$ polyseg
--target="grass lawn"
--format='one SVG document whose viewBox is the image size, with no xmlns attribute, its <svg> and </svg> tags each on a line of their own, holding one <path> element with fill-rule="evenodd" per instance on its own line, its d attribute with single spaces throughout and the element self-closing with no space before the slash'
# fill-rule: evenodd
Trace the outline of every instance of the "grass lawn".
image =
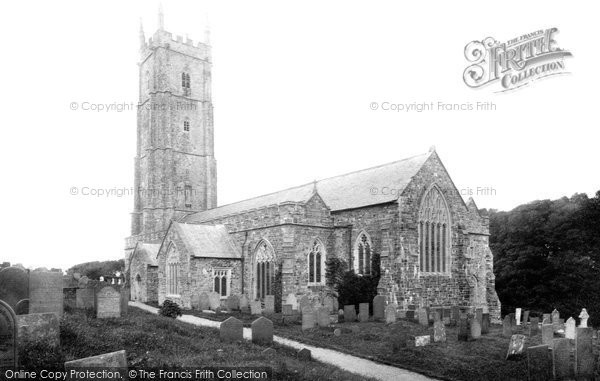
<svg viewBox="0 0 600 381">
<path fill-rule="evenodd" d="M 451 380 L 527 380 L 527 366 L 525 358 L 514 361 L 505 361 L 510 339 L 502 336 L 502 326 L 492 325 L 490 333 L 473 342 L 458 342 L 457 327 L 446 327 L 447 343 L 433 343 L 425 347 L 409 347 L 406 342 L 412 336 L 433 335 L 433 327 L 424 327 L 411 321 L 400 319 L 394 324 L 388 325 L 382 322 L 350 323 L 342 323 L 334 324 L 329 328 L 302 331 L 300 323 L 284 324 L 280 313 L 267 316 L 274 322 L 275 334 L 308 344 L 332 349 L 407 369 L 433 377 Z M 213 320 L 221 321 L 232 315 L 248 324 L 258 317 L 236 312 L 229 313 L 208 314 L 197 311 L 184 311 L 187 313 Z M 526 346 L 541 345 L 541 331 L 535 336 L 531 337 L 527 336 Z M 333 334 L 334 328 L 342 328 L 344 333 L 338 337 Z M 600 349 L 595 339 L 595 355 L 600 354 Z M 358 327 L 359 333 L 352 333 L 351 326 Z M 524 333 L 519 330 L 513 333 Z"/>
<path fill-rule="evenodd" d="M 130 308 L 127 317 L 115 319 L 94 319 L 81 310 L 65 314 L 61 324 L 61 351 L 50 351 L 46 348 L 28 348 L 21 360 L 25 367 L 62 367 L 63 362 L 124 349 L 126 350 L 130 369 L 233 366 L 238 367 L 272 367 L 274 380 L 360 380 L 365 379 L 334 367 L 314 361 L 302 361 L 297 359 L 295 351 L 273 344 L 276 354 L 262 354 L 266 347 L 255 345 L 245 340 L 238 343 L 222 343 L 219 339 L 219 332 L 215 329 L 194 326 L 168 318 L 151 314 L 135 308 Z"/>
</svg>

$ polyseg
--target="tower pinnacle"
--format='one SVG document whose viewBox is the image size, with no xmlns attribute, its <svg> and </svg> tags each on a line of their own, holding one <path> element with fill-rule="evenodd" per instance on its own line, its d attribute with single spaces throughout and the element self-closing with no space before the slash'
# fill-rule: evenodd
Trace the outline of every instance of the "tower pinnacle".
<svg viewBox="0 0 600 381">
<path fill-rule="evenodd" d="M 162 3 L 159 4 L 158 19 L 158 29 L 162 31 L 163 29 L 164 31 L 164 15 L 163 10 Z"/>
</svg>

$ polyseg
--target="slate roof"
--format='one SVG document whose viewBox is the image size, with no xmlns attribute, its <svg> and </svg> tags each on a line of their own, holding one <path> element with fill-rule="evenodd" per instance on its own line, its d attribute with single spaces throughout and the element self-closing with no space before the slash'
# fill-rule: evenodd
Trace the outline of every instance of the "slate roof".
<svg viewBox="0 0 600 381">
<path fill-rule="evenodd" d="M 179 235 L 191 254 L 196 257 L 213 258 L 225 258 L 232 259 L 241 258 L 241 254 L 224 225 L 202 225 L 181 223 L 173 221 L 171 227 L 177 230 Z"/>
<path fill-rule="evenodd" d="M 434 151 L 430 151 L 426 153 L 390 163 L 329 178 L 249 199 L 211 209 L 186 216 L 183 221 L 187 223 L 200 223 L 230 215 L 237 214 L 254 209 L 290 202 L 304 203 L 310 199 L 316 190 L 331 211 L 336 211 L 356 208 L 396 201 L 404 189 Z M 382 190 L 385 186 L 390 191 L 386 194 L 382 194 Z M 373 194 L 372 189 L 376 189 L 378 194 Z"/>
<path fill-rule="evenodd" d="M 135 248 L 132 257 L 137 255 L 142 263 L 147 263 L 148 265 L 157 266 L 157 260 L 156 262 L 157 255 L 161 244 L 154 244 L 148 243 L 138 242 Z"/>
</svg>

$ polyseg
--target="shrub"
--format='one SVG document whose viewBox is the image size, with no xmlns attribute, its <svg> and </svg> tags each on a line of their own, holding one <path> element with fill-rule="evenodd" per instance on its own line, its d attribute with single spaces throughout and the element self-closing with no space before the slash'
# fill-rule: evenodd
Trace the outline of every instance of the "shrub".
<svg viewBox="0 0 600 381">
<path fill-rule="evenodd" d="M 165 300 L 161 307 L 159 309 L 159 314 L 166 317 L 175 318 L 182 315 L 180 306 L 174 302 L 169 300 Z"/>
<path fill-rule="evenodd" d="M 28 370 L 39 369 L 58 369 L 63 366 L 64 360 L 60 347 L 52 345 L 47 341 L 39 341 L 35 342 L 26 342 L 23 346 L 19 348 L 19 359 L 21 367 Z"/>
</svg>

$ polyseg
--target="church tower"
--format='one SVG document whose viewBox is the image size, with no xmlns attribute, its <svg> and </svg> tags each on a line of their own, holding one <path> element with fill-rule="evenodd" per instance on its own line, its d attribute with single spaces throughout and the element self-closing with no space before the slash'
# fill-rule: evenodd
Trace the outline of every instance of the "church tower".
<svg viewBox="0 0 600 381">
<path fill-rule="evenodd" d="M 137 117 L 137 150 L 135 160 L 135 196 L 131 230 L 132 236 L 166 230 L 171 220 L 177 219 L 186 214 L 216 207 L 216 161 L 214 155 L 214 142 L 213 109 L 211 97 L 211 51 L 207 30 L 204 42 L 195 43 L 187 37 L 175 36 L 164 30 L 164 16 L 161 8 L 158 17 L 158 30 L 147 41 L 140 23 L 139 99 Z"/>
</svg>

